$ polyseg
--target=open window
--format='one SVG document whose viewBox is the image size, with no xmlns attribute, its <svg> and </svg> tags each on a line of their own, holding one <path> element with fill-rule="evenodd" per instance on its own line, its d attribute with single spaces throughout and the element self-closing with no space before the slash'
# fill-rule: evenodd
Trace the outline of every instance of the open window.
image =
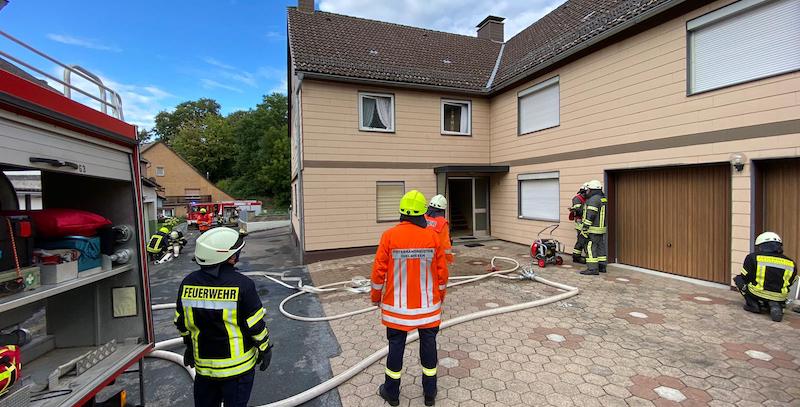
<svg viewBox="0 0 800 407">
<path fill-rule="evenodd" d="M 441 132 L 446 135 L 462 135 L 467 136 L 471 135 L 471 101 L 445 100 L 441 101 L 441 111 L 442 115 Z"/>
<path fill-rule="evenodd" d="M 390 94 L 368 93 L 359 93 L 359 129 L 363 131 L 390 132 L 394 132 L 395 127 L 394 100 L 394 95 Z"/>
</svg>

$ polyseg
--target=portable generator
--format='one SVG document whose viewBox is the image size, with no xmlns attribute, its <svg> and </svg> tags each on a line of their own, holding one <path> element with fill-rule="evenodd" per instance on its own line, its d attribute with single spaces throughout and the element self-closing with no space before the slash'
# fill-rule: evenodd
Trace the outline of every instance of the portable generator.
<svg viewBox="0 0 800 407">
<path fill-rule="evenodd" d="M 553 233 L 559 226 L 557 223 L 546 227 L 537 234 L 537 238 L 532 244 L 530 250 L 531 257 L 535 260 L 537 264 L 540 268 L 544 268 L 548 264 L 563 265 L 563 259 L 558 253 L 563 251 L 563 247 L 562 243 L 553 237 Z M 549 230 L 549 238 L 542 238 L 542 234 Z"/>
</svg>

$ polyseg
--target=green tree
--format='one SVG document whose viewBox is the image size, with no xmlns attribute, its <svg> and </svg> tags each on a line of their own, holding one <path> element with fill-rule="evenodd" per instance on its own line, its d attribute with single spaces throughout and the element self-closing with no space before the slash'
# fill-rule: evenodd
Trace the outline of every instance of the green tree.
<svg viewBox="0 0 800 407">
<path fill-rule="evenodd" d="M 210 181 L 215 182 L 229 177 L 233 174 L 231 170 L 235 159 L 235 140 L 232 128 L 222 116 L 209 115 L 200 121 L 188 123 L 181 127 L 173 140 L 173 148 L 179 155 L 195 167 L 204 175 L 208 174 Z"/>
<path fill-rule="evenodd" d="M 212 116 L 221 117 L 219 103 L 212 99 L 206 98 L 202 98 L 195 101 L 189 101 L 181 103 L 171 112 L 166 111 L 162 111 L 157 114 L 155 118 L 155 126 L 152 131 L 162 141 L 171 146 L 175 138 L 178 134 L 181 128 L 188 125 L 195 125 L 203 120 L 208 116 Z"/>
</svg>

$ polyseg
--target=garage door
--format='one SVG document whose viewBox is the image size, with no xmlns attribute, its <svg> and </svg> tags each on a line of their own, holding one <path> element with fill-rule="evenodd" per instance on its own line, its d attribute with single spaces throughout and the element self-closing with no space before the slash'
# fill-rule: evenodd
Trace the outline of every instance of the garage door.
<svg viewBox="0 0 800 407">
<path fill-rule="evenodd" d="M 727 284 L 730 276 L 730 165 L 678 167 L 620 172 L 612 175 L 611 218 L 616 259 L 620 263 L 688 277 Z"/>
<path fill-rule="evenodd" d="M 800 255 L 800 202 L 796 199 L 800 186 L 800 160 L 794 159 L 792 160 L 783 160 L 759 165 L 763 190 L 762 194 L 763 203 L 762 207 L 763 213 L 763 230 L 773 231 L 781 235 L 785 244 L 785 253 L 796 260 Z"/>
</svg>

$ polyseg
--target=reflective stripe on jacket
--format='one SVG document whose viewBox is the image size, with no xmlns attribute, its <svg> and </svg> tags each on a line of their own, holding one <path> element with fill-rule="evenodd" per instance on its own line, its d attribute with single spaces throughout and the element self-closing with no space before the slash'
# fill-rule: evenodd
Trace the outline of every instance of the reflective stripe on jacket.
<svg viewBox="0 0 800 407">
<path fill-rule="evenodd" d="M 439 326 L 440 322 L 442 301 L 445 295 L 448 278 L 448 271 L 444 252 L 441 248 L 440 238 L 433 229 L 420 227 L 408 222 L 402 222 L 383 233 L 376 255 L 371 276 L 372 288 L 371 297 L 373 302 L 381 302 L 382 321 L 385 326 L 404 331 L 409 331 L 419 328 L 430 328 Z"/>
<path fill-rule="evenodd" d="M 425 215 L 428 227 L 436 232 L 440 239 L 440 245 L 445 254 L 446 260 L 449 266 L 454 263 L 454 256 L 452 250 L 452 244 L 450 238 L 449 227 L 449 223 L 445 217 L 432 217 L 428 215 Z"/>
<path fill-rule="evenodd" d="M 269 332 L 264 318 L 266 314 L 252 280 L 234 270 L 232 266 L 226 263 L 220 266 L 219 276 L 215 277 L 201 270 L 193 272 L 185 278 L 181 284 L 178 296 L 174 323 L 185 340 L 191 340 L 197 374 L 213 378 L 229 378 L 249 372 L 255 365 L 259 351 L 265 351 L 269 345 Z"/>
<path fill-rule="evenodd" d="M 0 346 L 0 358 L 6 358 L 2 364 L 0 364 L 0 395 L 5 394 L 15 382 L 20 378 L 21 372 L 20 352 L 18 347 L 13 345 L 7 346 Z"/>
<path fill-rule="evenodd" d="M 156 254 L 161 252 L 166 245 L 167 238 L 167 234 L 162 232 L 158 232 L 153 234 L 150 239 L 147 246 L 147 251 L 150 253 L 154 253 Z"/>
<path fill-rule="evenodd" d="M 794 261 L 779 253 L 751 253 L 746 257 L 741 274 L 743 275 L 746 283 L 748 283 L 747 288 L 750 293 L 764 299 L 774 301 L 786 301 L 788 297 L 790 287 L 797 278 L 797 273 Z"/>
<path fill-rule="evenodd" d="M 607 200 L 604 194 L 600 193 L 590 196 L 584 205 L 583 222 L 583 230 L 584 230 L 591 234 L 605 234 L 607 231 L 607 220 L 606 216 Z"/>
<path fill-rule="evenodd" d="M 584 206 L 586 199 L 580 194 L 576 194 L 572 199 L 572 205 L 570 209 L 572 216 L 572 220 L 574 220 L 576 229 L 582 229 L 582 219 L 584 210 Z"/>
</svg>

